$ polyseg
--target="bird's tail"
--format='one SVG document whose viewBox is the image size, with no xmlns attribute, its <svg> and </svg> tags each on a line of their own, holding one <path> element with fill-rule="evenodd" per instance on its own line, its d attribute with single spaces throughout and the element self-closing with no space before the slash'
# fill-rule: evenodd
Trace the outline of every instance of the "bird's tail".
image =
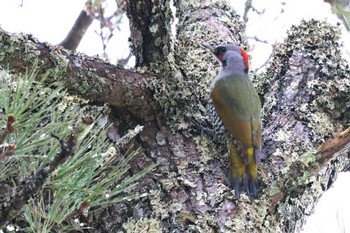
<svg viewBox="0 0 350 233">
<path fill-rule="evenodd" d="M 230 165 L 231 166 L 230 170 L 231 184 L 234 188 L 237 199 L 240 199 L 240 194 L 242 185 L 244 190 L 250 197 L 256 197 L 258 192 L 257 168 L 257 164 L 260 151 L 252 147 L 242 150 L 238 149 L 234 142 L 229 141 Z"/>
</svg>

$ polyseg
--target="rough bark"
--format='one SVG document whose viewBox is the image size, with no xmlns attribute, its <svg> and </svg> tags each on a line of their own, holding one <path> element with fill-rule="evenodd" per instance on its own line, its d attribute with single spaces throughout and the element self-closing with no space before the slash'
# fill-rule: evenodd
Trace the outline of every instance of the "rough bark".
<svg viewBox="0 0 350 233">
<path fill-rule="evenodd" d="M 244 25 L 239 22 L 237 16 L 225 6 L 215 2 L 210 8 L 209 4 L 177 1 L 177 14 L 180 20 L 177 31 L 177 39 L 175 49 L 175 61 L 179 68 L 179 75 L 174 75 L 175 82 L 158 80 L 169 94 L 159 101 L 172 100 L 178 105 L 176 119 L 167 120 L 169 125 L 182 132 L 174 135 L 162 121 L 150 123 L 140 137 L 142 143 L 160 164 L 160 168 L 152 179 L 148 179 L 142 184 L 151 189 L 148 197 L 129 208 L 133 209 L 132 218 L 122 225 L 130 232 L 157 230 L 168 232 L 179 231 L 197 231 L 201 232 L 218 231 L 241 232 L 292 232 L 298 229 L 304 224 L 306 216 L 311 213 L 318 198 L 329 187 L 339 171 L 348 164 L 348 146 L 341 146 L 343 151 L 334 150 L 333 156 L 337 156 L 330 164 L 322 162 L 322 152 L 317 152 L 320 159 L 316 159 L 316 147 L 337 131 L 337 126 L 344 125 L 347 120 L 349 86 L 348 67 L 344 61 L 340 59 L 337 41 L 339 33 L 329 25 L 313 21 L 304 23 L 298 28 L 293 28 L 289 37 L 279 48 L 274 60 L 266 74 L 260 77 L 258 85 L 264 104 L 264 125 L 266 129 L 264 133 L 264 150 L 266 157 L 259 172 L 263 183 L 260 197 L 252 203 L 247 198 L 237 203 L 227 186 L 225 168 L 225 159 L 206 138 L 195 136 L 187 129 L 194 127 L 188 119 L 203 123 L 201 103 L 207 98 L 206 87 L 216 71 L 208 68 L 208 56 L 201 48 L 201 43 L 226 41 L 244 44 Z M 180 135 L 192 135 L 194 141 Z M 170 111 L 173 106 L 164 104 L 163 106 Z M 301 30 L 303 40 L 298 39 Z M 332 77 L 340 78 L 335 81 Z M 187 106 L 181 107 L 185 102 Z"/>
<path fill-rule="evenodd" d="M 128 1 L 126 5 L 127 12 L 130 22 L 131 35 L 130 39 L 132 43 L 131 47 L 136 59 L 136 66 L 142 66 L 149 65 L 152 63 L 159 62 L 161 63 L 167 60 L 167 57 L 170 51 L 170 35 L 168 30 L 170 29 L 171 12 L 169 4 L 169 0 L 145 1 L 136 0 L 134 1 Z"/>
<path fill-rule="evenodd" d="M 135 118 L 143 120 L 152 118 L 154 119 L 155 110 L 157 105 L 152 97 L 152 93 L 147 87 L 147 81 L 150 77 L 134 71 L 120 68 L 98 58 L 90 57 L 54 46 L 44 43 L 38 41 L 30 35 L 25 35 L 11 34 L 5 31 L 0 28 L 1 37 L 0 38 L 0 61 L 3 67 L 8 67 L 15 72 L 24 73 L 30 68 L 36 65 L 39 79 L 43 76 L 48 76 L 47 82 L 53 81 L 59 79 L 72 94 L 77 94 L 96 103 L 107 103 L 118 109 L 121 115 L 131 114 Z"/>
<path fill-rule="evenodd" d="M 213 143 L 209 137 L 201 136 L 196 127 L 200 125 L 208 126 L 204 104 L 208 96 L 207 90 L 209 81 L 218 71 L 214 61 L 200 45 L 204 42 L 209 43 L 232 42 L 245 46 L 244 25 L 233 11 L 220 1 L 175 1 L 179 22 L 174 49 L 168 56 L 163 65 L 149 66 L 148 72 L 153 72 L 152 77 L 116 68 L 95 59 L 82 60 L 63 51 L 59 57 L 67 56 L 68 65 L 63 66 L 65 72 L 73 69 L 78 75 L 81 69 L 87 71 L 89 66 L 96 68 L 88 72 L 89 79 L 83 81 L 85 89 L 70 87 L 73 92 L 90 98 L 95 95 L 95 87 L 91 77 L 99 83 L 114 82 L 114 88 L 100 89 L 99 97 L 101 102 L 108 102 L 122 109 L 128 109 L 137 116 L 147 116 L 158 113 L 156 118 L 147 121 L 142 117 L 145 128 L 140 134 L 137 142 L 141 145 L 147 155 L 159 164 L 158 169 L 140 182 L 138 192 L 148 194 L 137 201 L 119 204 L 94 215 L 93 225 L 97 230 L 114 232 L 123 228 L 129 232 L 293 232 L 304 224 L 306 216 L 311 213 L 318 198 L 331 185 L 337 174 L 349 164 L 349 139 L 347 131 L 334 139 L 345 138 L 342 146 L 322 147 L 317 152 L 316 148 L 331 137 L 349 121 L 350 95 L 349 67 L 341 58 L 338 46 L 339 31 L 331 26 L 317 21 L 302 22 L 300 26 L 292 28 L 287 39 L 277 47 L 273 60 L 265 74 L 252 77 L 263 100 L 263 151 L 266 156 L 259 169 L 261 188 L 258 199 L 252 201 L 244 195 L 238 203 L 226 180 L 227 159 Z M 31 66 L 28 54 L 35 52 L 34 48 L 48 48 L 38 43 L 34 44 L 32 39 L 26 40 L 31 50 L 11 46 L 11 36 L 2 31 L 1 47 L 10 48 L 17 53 L 16 62 L 8 52 L 1 52 L 1 63 L 15 70 L 23 71 L 26 65 Z M 122 95 L 119 100 L 112 100 L 110 94 L 115 87 L 124 93 L 141 91 L 136 102 L 129 103 Z M 56 64 L 48 51 L 44 49 L 39 53 L 41 73 Z M 138 53 L 140 64 L 149 64 L 153 59 L 165 54 L 156 49 L 153 55 L 152 51 Z M 113 77 L 99 68 L 110 68 L 118 74 L 124 72 L 136 78 L 126 86 L 122 75 Z M 132 164 L 131 172 L 136 172 L 144 167 L 144 161 L 140 159 Z M 138 38 L 133 44 L 145 49 L 146 40 Z M 156 103 L 162 107 L 162 112 L 152 111 L 155 104 L 149 103 Z M 169 24 L 158 24 L 165 28 L 170 31 Z M 144 114 L 137 113 L 136 103 Z M 130 12 L 128 17 L 138 17 Z M 136 32 L 141 37 L 149 35 Z M 70 77 L 74 74 L 68 74 L 61 77 Z M 160 1 L 146 1 L 150 4 Z M 135 8 L 131 3 L 128 7 Z M 20 52 L 27 54 L 19 56 Z"/>
</svg>

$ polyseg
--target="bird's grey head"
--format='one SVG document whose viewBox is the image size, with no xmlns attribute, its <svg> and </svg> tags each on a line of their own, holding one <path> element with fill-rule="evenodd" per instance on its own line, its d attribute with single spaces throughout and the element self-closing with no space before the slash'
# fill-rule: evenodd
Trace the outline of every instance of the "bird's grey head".
<svg viewBox="0 0 350 233">
<path fill-rule="evenodd" d="M 221 64 L 222 69 L 221 71 L 221 75 L 244 75 L 244 76 L 248 75 L 249 67 L 249 58 L 246 52 L 241 48 L 233 44 L 229 44 L 213 46 L 205 44 L 203 44 L 204 47 L 214 54 L 214 55 Z"/>
</svg>

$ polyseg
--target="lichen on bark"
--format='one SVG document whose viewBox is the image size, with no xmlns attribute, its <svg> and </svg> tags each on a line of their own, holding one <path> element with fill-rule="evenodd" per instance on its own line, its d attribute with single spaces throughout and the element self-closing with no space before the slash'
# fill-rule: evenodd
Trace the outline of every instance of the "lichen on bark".
<svg viewBox="0 0 350 233">
<path fill-rule="evenodd" d="M 201 46 L 202 42 L 211 43 L 232 42 L 245 46 L 244 25 L 237 14 L 221 1 L 177 1 L 175 3 L 180 22 L 177 31 L 177 38 L 174 44 L 170 44 L 170 52 L 159 50 L 162 46 L 158 38 L 153 45 L 157 46 L 156 56 L 147 58 L 149 62 L 146 66 L 138 69 L 139 73 L 125 70 L 113 69 L 101 61 L 70 56 L 70 65 L 84 66 L 75 77 L 85 76 L 82 91 L 86 92 L 88 85 L 94 85 L 88 77 L 102 77 L 99 83 L 105 84 L 99 97 L 109 101 L 117 110 L 128 109 L 133 117 L 124 120 L 134 123 L 142 122 L 143 130 L 134 143 L 141 145 L 146 155 L 159 164 L 157 170 L 141 181 L 138 187 L 142 198 L 136 202 L 120 203 L 95 215 L 99 218 L 93 224 L 101 230 L 115 231 L 123 227 L 130 232 L 138 232 L 142 229 L 160 229 L 165 232 L 182 231 L 276 232 L 291 232 L 303 224 L 305 215 L 311 212 L 316 199 L 328 188 L 337 173 L 347 161 L 343 156 L 333 159 L 331 164 L 315 175 L 317 160 L 314 160 L 317 146 L 329 138 L 349 121 L 349 68 L 339 55 L 337 40 L 337 30 L 325 23 L 312 20 L 293 27 L 285 41 L 276 48 L 274 59 L 264 74 L 252 77 L 263 100 L 263 151 L 266 159 L 259 166 L 260 187 L 259 198 L 251 202 L 246 195 L 242 195 L 240 202 L 236 200 L 232 191 L 228 186 L 224 155 L 216 148 L 211 138 L 201 135 L 197 125 L 209 125 L 205 107 L 208 96 L 208 87 L 211 80 L 218 72 L 218 66 L 212 58 Z M 170 30 L 168 23 L 160 29 L 162 24 L 147 24 L 150 33 L 154 35 L 164 29 Z M 145 161 L 140 158 L 131 164 L 130 173 L 135 173 L 145 167 Z M 119 87 L 121 101 L 116 101 L 110 93 Z M 147 107 L 155 100 L 161 108 Z M 165 60 L 151 60 L 161 54 Z M 135 40 L 135 46 L 146 42 L 142 40 Z M 142 57 L 144 50 L 135 53 Z M 160 3 L 149 0 L 146 4 Z M 94 69 L 88 70 L 90 64 Z M 141 108 L 143 114 L 138 113 Z"/>
<path fill-rule="evenodd" d="M 324 168 L 315 176 L 306 172 L 314 170 L 302 162 L 306 155 L 315 158 L 316 148 L 328 139 L 335 135 L 337 131 L 345 128 L 349 119 L 350 83 L 348 63 L 341 57 L 338 40 L 341 33 L 337 28 L 326 23 L 314 20 L 309 20 L 291 28 L 288 33 L 288 37 L 280 44 L 276 48 L 273 60 L 264 74 L 256 77 L 257 87 L 263 100 L 263 151 L 267 159 L 263 166 L 262 170 L 267 172 L 265 180 L 267 186 L 266 191 L 272 186 L 278 186 L 277 190 L 288 189 L 290 193 L 284 197 L 277 197 L 281 193 L 277 191 L 271 197 L 280 199 L 276 210 L 279 214 L 281 221 L 279 226 L 287 232 L 291 232 L 299 228 L 304 224 L 306 216 L 311 213 L 316 202 L 311 200 L 317 200 L 333 181 L 335 176 L 340 170 L 335 167 L 344 167 L 347 161 L 346 157 L 337 157 L 328 167 Z M 288 179 L 280 174 L 281 172 L 290 175 Z"/>
</svg>

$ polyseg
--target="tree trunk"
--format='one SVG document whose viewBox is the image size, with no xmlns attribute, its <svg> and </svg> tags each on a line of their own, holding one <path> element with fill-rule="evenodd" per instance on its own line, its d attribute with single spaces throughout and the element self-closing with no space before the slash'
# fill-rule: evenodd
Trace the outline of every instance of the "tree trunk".
<svg viewBox="0 0 350 233">
<path fill-rule="evenodd" d="M 168 1 L 128 1 L 127 11 L 130 18 L 133 47 L 138 66 L 143 66 L 138 72 L 121 69 L 94 59 L 81 57 L 72 53 L 42 44 L 29 37 L 15 37 L 1 30 L 0 43 L 1 65 L 21 73 L 32 65 L 33 57 L 38 57 L 39 74 L 53 69 L 60 73 L 51 72 L 49 77 L 61 79 L 71 92 L 96 101 L 109 103 L 117 109 L 118 117 L 146 126 L 135 143 L 140 145 L 147 156 L 159 164 L 157 170 L 140 181 L 138 192 L 148 194 L 136 201 L 117 204 L 94 215 L 93 227 L 100 232 L 116 232 L 121 229 L 132 232 L 294 232 L 302 227 L 322 193 L 329 188 L 338 173 L 348 165 L 350 135 L 348 130 L 326 142 L 349 122 L 350 98 L 349 67 L 341 57 L 338 46 L 339 30 L 327 24 L 312 20 L 292 28 L 286 40 L 276 48 L 273 60 L 264 75 L 251 74 L 262 100 L 263 106 L 263 148 L 264 158 L 259 167 L 260 190 L 258 199 L 250 200 L 244 194 L 238 202 L 227 183 L 227 157 L 209 136 L 201 135 L 201 127 L 210 127 L 205 107 L 208 96 L 208 85 L 218 71 L 217 62 L 201 47 L 202 43 L 236 43 L 246 47 L 245 26 L 237 14 L 224 3 L 207 1 L 175 1 L 179 22 L 175 41 L 171 43 L 169 34 L 171 17 Z M 141 158 L 133 162 L 131 172 L 136 172 L 146 166 Z M 140 9 L 147 11 L 140 16 Z M 148 47 L 149 39 L 154 41 Z M 326 143 L 317 150 L 318 145 Z M 144 3 L 148 6 L 140 8 Z"/>
</svg>

